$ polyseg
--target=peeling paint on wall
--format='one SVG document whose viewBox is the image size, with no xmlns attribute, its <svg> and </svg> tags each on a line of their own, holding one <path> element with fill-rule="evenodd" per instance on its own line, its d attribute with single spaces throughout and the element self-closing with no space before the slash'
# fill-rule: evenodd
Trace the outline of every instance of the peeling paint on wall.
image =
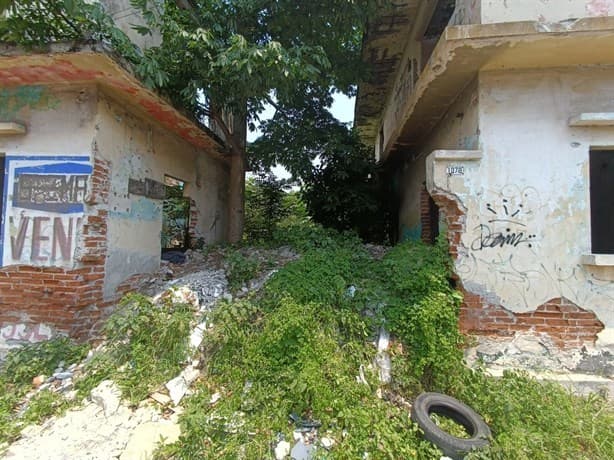
<svg viewBox="0 0 614 460">
<path fill-rule="evenodd" d="M 0 343 L 23 342 L 29 342 L 33 343 L 48 340 L 54 335 L 52 329 L 49 325 L 41 323 L 34 325 L 19 323 L 5 325 L 5 326 L 0 329 Z"/>
<path fill-rule="evenodd" d="M 401 234 L 400 241 L 418 241 L 421 239 L 422 229 L 420 224 L 414 227 L 410 228 L 404 225 L 401 225 Z"/>
<path fill-rule="evenodd" d="M 142 197 L 130 200 L 129 208 L 110 211 L 110 215 L 114 217 L 133 220 L 138 220 L 157 221 L 162 219 L 162 202 Z"/>
<path fill-rule="evenodd" d="M 26 108 L 42 110 L 54 109 L 58 106 L 59 100 L 52 95 L 44 86 L 21 86 L 14 88 L 4 88 L 0 89 L 0 121 L 5 120 L 13 120 L 18 114 L 22 110 Z"/>
<path fill-rule="evenodd" d="M 76 248 L 84 210 L 83 200 L 87 192 L 89 175 L 92 171 L 89 156 L 46 157 L 42 156 L 14 156 L 10 155 L 6 157 L 3 211 L 3 220 L 0 230 L 2 241 L 0 248 L 0 258 L 3 266 L 18 264 L 70 267 L 73 263 L 74 252 Z"/>
</svg>

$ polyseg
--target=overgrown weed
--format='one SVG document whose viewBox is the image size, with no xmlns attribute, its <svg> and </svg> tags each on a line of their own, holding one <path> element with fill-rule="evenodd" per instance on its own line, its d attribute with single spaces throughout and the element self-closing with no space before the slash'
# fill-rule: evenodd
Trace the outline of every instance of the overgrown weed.
<svg viewBox="0 0 614 460">
<path fill-rule="evenodd" d="M 189 337 L 194 316 L 191 305 L 178 303 L 154 304 L 151 299 L 139 294 L 129 294 L 122 299 L 118 308 L 109 319 L 105 325 L 104 331 L 107 338 L 107 348 L 86 365 L 86 378 L 76 382 L 79 393 L 84 396 L 94 387 L 104 379 L 111 378 L 118 383 L 124 396 L 133 403 L 138 403 L 159 385 L 177 375 L 181 370 L 188 357 L 189 349 Z"/>
<path fill-rule="evenodd" d="M 450 283 L 450 263 L 443 240 L 433 247 L 411 242 L 393 248 L 381 262 L 369 259 L 358 241 L 311 225 L 284 233 L 282 243 L 289 244 L 301 252 L 301 258 L 283 267 L 267 284 L 261 297 L 221 304 L 212 316 L 214 327 L 206 338 L 206 379 L 202 381 L 181 420 L 183 433 L 180 441 L 159 451 L 160 458 L 272 458 L 272 449 L 280 435 L 291 441 L 293 425 L 288 422 L 290 412 L 323 423 L 319 432 L 337 441 L 331 451 L 317 450 L 319 458 L 356 459 L 369 452 L 370 458 L 410 458 L 439 459 L 440 451 L 422 439 L 418 427 L 410 421 L 408 409 L 379 398 L 376 368 L 366 367 L 367 385 L 357 382 L 360 365 L 368 366 L 373 361 L 375 331 L 383 322 L 396 338 L 391 349 L 393 382 L 383 394 L 395 394 L 411 401 L 423 390 L 443 391 L 464 401 L 483 415 L 493 430 L 494 439 L 490 450 L 470 454 L 473 459 L 570 458 L 614 459 L 612 444 L 612 410 L 597 396 L 586 399 L 573 396 L 556 384 L 542 384 L 524 375 L 511 373 L 498 380 L 486 376 L 482 371 L 466 369 L 461 350 L 464 340 L 457 327 L 460 296 Z M 211 396 L 217 393 L 221 398 L 212 404 Z"/>
<path fill-rule="evenodd" d="M 50 376 L 61 361 L 67 364 L 77 363 L 86 356 L 88 346 L 75 344 L 66 337 L 59 337 L 54 339 L 33 344 L 28 344 L 9 351 L 0 370 L 0 443 L 9 442 L 17 438 L 21 430 L 26 426 L 33 423 L 39 423 L 49 416 L 62 413 L 70 404 L 64 397 L 47 390 L 40 392 L 28 401 L 24 398 L 31 389 L 33 377 L 40 375 Z"/>
</svg>

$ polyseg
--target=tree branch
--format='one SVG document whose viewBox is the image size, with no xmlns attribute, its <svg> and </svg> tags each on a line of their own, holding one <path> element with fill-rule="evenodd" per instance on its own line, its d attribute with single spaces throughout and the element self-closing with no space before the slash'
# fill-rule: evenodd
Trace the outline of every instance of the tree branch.
<svg viewBox="0 0 614 460">
<path fill-rule="evenodd" d="M 288 119 L 289 117 L 286 111 L 277 103 L 271 98 L 267 96 L 265 100 L 269 104 L 274 107 L 276 111 L 280 113 L 284 118 Z"/>
</svg>

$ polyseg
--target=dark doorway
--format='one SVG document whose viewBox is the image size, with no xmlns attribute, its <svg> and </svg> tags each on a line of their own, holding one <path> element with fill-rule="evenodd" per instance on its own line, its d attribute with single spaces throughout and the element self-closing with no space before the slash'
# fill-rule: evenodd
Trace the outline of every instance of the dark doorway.
<svg viewBox="0 0 614 460">
<path fill-rule="evenodd" d="M 163 203 L 163 215 L 162 238 L 161 245 L 163 251 L 168 250 L 183 250 L 189 248 L 189 235 L 190 199 L 184 196 L 185 182 L 179 179 L 169 176 L 165 176 L 166 194 L 166 198 Z"/>
<path fill-rule="evenodd" d="M 591 233 L 591 249 L 593 254 L 614 254 L 614 150 L 590 150 L 590 167 Z"/>
</svg>

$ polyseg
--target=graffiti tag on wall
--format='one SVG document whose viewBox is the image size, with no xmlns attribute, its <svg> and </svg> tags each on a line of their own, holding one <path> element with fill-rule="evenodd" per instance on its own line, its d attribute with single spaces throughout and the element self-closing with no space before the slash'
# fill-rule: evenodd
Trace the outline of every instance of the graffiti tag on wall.
<svg viewBox="0 0 614 460">
<path fill-rule="evenodd" d="M 15 341 L 19 342 L 23 341 L 34 342 L 49 340 L 53 336 L 52 329 L 47 325 L 42 323 L 33 326 L 24 324 L 10 324 L 5 326 L 0 329 L 0 341 Z"/>
<path fill-rule="evenodd" d="M 584 266 L 576 262 L 568 263 L 567 253 L 560 249 L 567 247 L 567 242 L 557 240 L 558 235 L 544 226 L 547 222 L 546 209 L 537 190 L 531 186 L 523 188 L 513 185 L 507 185 L 500 190 L 483 192 L 471 208 L 476 210 L 465 241 L 466 248 L 456 261 L 456 269 L 466 286 L 473 286 L 474 292 L 485 292 L 493 295 L 493 301 L 517 311 L 527 311 L 554 297 L 565 297 L 584 307 L 595 305 L 608 305 L 614 302 L 614 283 L 607 279 L 599 279 Z"/>
<path fill-rule="evenodd" d="M 532 187 L 521 189 L 512 185 L 507 185 L 497 192 L 490 192 L 483 198 L 480 208 L 480 222 L 473 230 L 474 238 L 470 245 L 471 250 L 476 251 L 498 248 L 506 248 L 513 249 L 522 246 L 532 248 L 537 235 L 530 231 L 530 226 L 540 205 L 539 195 L 536 189 Z"/>
<path fill-rule="evenodd" d="M 83 200 L 87 192 L 88 180 L 92 170 L 88 157 L 6 157 L 6 179 L 4 194 L 2 236 L 2 265 L 21 264 L 52 266 L 71 266 L 84 208 Z"/>
</svg>

